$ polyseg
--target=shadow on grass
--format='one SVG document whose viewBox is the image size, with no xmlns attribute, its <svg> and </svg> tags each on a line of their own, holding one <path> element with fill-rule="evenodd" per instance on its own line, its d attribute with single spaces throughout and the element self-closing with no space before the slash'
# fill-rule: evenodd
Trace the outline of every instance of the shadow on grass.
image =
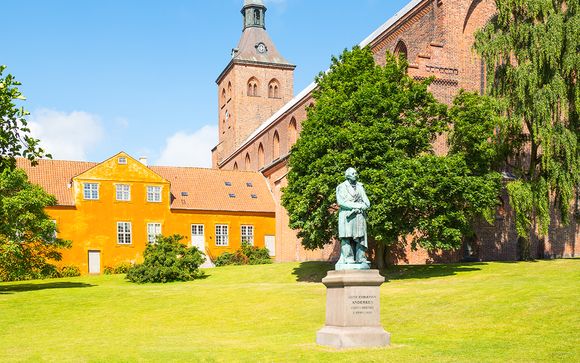
<svg viewBox="0 0 580 363">
<path fill-rule="evenodd" d="M 418 279 L 423 279 L 456 275 L 457 273 L 478 271 L 482 269 L 477 266 L 485 266 L 487 263 L 476 262 L 478 263 L 446 264 L 416 265 L 404 265 L 390 266 L 386 269 L 381 271 L 381 275 L 385 276 L 387 280 Z"/>
<path fill-rule="evenodd" d="M 322 278 L 324 278 L 329 270 L 333 270 L 334 266 L 334 263 L 319 261 L 310 261 L 306 262 L 302 262 L 298 267 L 294 268 L 292 274 L 296 276 L 296 281 L 301 282 L 321 282 Z"/>
<path fill-rule="evenodd" d="M 459 273 L 477 271 L 482 269 L 479 267 L 487 264 L 479 262 L 477 263 L 447 264 L 415 265 L 408 265 L 390 266 L 386 269 L 381 271 L 381 275 L 385 276 L 387 280 L 418 279 L 424 279 L 436 277 L 451 276 Z M 303 262 L 291 272 L 296 276 L 296 281 L 301 282 L 320 282 L 327 274 L 327 272 L 334 269 L 334 263 L 318 261 L 311 261 L 307 262 Z"/>
<path fill-rule="evenodd" d="M 29 284 L 23 283 L 8 285 L 0 285 L 0 294 L 9 294 L 17 292 L 35 291 L 39 290 L 52 289 L 81 288 L 92 287 L 97 285 L 90 284 L 77 282 L 50 282 L 52 283 Z"/>
</svg>

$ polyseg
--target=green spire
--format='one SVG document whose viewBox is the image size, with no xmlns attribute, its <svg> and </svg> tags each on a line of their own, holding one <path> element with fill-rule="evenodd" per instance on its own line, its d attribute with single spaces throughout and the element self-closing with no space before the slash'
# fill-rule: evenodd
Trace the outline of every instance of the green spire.
<svg viewBox="0 0 580 363">
<path fill-rule="evenodd" d="M 244 0 L 244 5 L 241 11 L 243 15 L 243 28 L 244 30 L 249 27 L 257 27 L 265 29 L 265 13 L 267 9 L 264 4 L 263 0 Z"/>
</svg>

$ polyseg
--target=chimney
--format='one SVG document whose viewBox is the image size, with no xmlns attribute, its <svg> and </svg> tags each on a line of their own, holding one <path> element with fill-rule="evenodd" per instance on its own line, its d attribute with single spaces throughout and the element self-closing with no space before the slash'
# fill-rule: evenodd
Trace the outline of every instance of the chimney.
<svg viewBox="0 0 580 363">
<path fill-rule="evenodd" d="M 142 155 L 139 159 L 139 163 L 140 161 L 143 165 L 148 166 L 148 161 L 147 157 L 143 156 Z"/>
</svg>

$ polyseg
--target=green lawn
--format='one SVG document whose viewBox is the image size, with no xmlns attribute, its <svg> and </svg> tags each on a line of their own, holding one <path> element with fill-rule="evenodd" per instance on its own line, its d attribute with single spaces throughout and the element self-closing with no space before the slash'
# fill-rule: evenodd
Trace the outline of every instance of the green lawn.
<svg viewBox="0 0 580 363">
<path fill-rule="evenodd" d="M 580 361 L 580 259 L 513 263 L 483 263 L 400 267 L 387 271 L 388 280 L 381 288 L 381 316 L 383 325 L 392 335 L 392 346 L 388 348 L 339 351 L 314 344 L 316 331 L 323 326 L 325 313 L 325 288 L 319 281 L 330 265 L 314 262 L 210 269 L 206 279 L 186 283 L 136 285 L 125 281 L 123 275 L 101 276 L 0 284 L 0 361 L 58 361 L 125 362 L 142 361 L 229 362 L 233 361 L 288 362 L 507 362 Z"/>
</svg>

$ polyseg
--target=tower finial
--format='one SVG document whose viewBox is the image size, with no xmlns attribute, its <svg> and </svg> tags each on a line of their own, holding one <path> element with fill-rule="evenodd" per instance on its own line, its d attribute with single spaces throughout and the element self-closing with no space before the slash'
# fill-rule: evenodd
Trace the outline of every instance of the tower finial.
<svg viewBox="0 0 580 363">
<path fill-rule="evenodd" d="M 265 5 L 263 0 L 244 0 L 244 5 L 241 11 L 243 15 L 243 28 L 244 30 L 249 27 L 259 27 L 265 29 L 265 13 L 267 9 Z"/>
</svg>

